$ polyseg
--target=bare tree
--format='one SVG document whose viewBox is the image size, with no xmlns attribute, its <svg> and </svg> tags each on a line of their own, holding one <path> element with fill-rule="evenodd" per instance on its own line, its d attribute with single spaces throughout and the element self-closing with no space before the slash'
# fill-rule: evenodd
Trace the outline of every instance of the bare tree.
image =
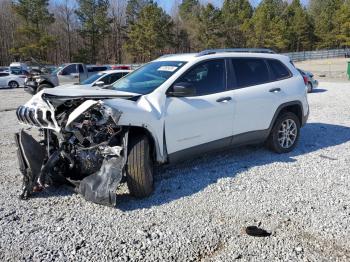
<svg viewBox="0 0 350 262">
<path fill-rule="evenodd" d="M 118 64 L 122 63 L 123 59 L 123 54 L 122 52 L 126 34 L 126 12 L 127 0 L 110 0 L 110 7 L 111 27 L 111 34 L 110 41 L 108 41 L 111 53 L 109 60 Z"/>
<path fill-rule="evenodd" d="M 11 4 L 11 0 L 1 0 L 0 3 L 0 65 L 7 65 L 14 59 L 10 52 L 11 48 L 13 48 L 14 44 L 14 35 L 17 27 L 19 23 L 18 19 L 12 10 Z"/>
</svg>

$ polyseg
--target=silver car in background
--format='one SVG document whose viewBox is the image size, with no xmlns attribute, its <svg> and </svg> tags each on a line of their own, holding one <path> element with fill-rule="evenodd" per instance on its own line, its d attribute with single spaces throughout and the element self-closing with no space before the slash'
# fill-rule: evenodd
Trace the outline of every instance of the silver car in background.
<svg viewBox="0 0 350 262">
<path fill-rule="evenodd" d="M 318 82 L 315 78 L 314 80 L 314 75 L 310 72 L 302 70 L 303 69 L 298 69 L 299 73 L 300 72 L 304 79 L 305 85 L 306 83 L 307 91 L 308 93 L 312 93 L 314 88 L 317 88 L 318 86 Z"/>
</svg>

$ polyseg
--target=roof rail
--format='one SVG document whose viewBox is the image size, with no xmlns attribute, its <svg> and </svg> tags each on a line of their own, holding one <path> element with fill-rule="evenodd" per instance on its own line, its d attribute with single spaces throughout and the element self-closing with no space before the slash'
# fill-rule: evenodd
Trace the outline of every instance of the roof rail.
<svg viewBox="0 0 350 262">
<path fill-rule="evenodd" d="M 159 57 L 160 58 L 165 58 L 175 56 L 181 55 L 185 55 L 194 54 L 192 53 L 181 53 L 177 54 L 166 54 Z"/>
<path fill-rule="evenodd" d="M 230 48 L 228 49 L 211 49 L 202 51 L 196 55 L 198 57 L 212 54 L 230 52 L 240 52 L 257 53 L 266 53 L 273 54 L 277 53 L 273 51 L 273 50 L 265 48 Z"/>
</svg>

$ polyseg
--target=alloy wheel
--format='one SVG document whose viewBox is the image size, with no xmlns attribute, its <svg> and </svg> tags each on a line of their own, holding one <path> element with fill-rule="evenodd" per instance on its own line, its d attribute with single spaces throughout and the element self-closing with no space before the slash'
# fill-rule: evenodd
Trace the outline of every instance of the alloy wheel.
<svg viewBox="0 0 350 262">
<path fill-rule="evenodd" d="M 298 134 L 297 125 L 293 119 L 287 119 L 282 122 L 278 132 L 278 141 L 281 147 L 287 149 L 294 145 L 295 142 Z"/>
</svg>

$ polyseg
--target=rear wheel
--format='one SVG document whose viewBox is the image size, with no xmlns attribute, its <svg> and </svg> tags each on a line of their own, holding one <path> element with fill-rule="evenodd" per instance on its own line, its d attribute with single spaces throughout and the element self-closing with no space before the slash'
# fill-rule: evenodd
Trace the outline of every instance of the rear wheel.
<svg viewBox="0 0 350 262">
<path fill-rule="evenodd" d="M 313 89 L 313 87 L 311 83 L 309 82 L 308 81 L 307 87 L 307 91 L 308 93 L 312 93 Z"/>
<path fill-rule="evenodd" d="M 10 88 L 18 88 L 19 86 L 18 82 L 14 81 L 10 81 L 8 85 Z"/>
<path fill-rule="evenodd" d="M 277 119 L 275 123 L 268 139 L 268 144 L 270 149 L 278 153 L 285 153 L 289 152 L 293 150 L 297 144 L 299 138 L 300 130 L 300 122 L 298 118 L 294 113 L 290 112 L 283 112 Z"/>
<path fill-rule="evenodd" d="M 148 196 L 152 193 L 153 189 L 153 162 L 151 156 L 150 146 L 148 137 L 144 135 L 139 135 L 130 140 L 128 147 L 128 157 L 126 174 L 127 182 L 131 195 L 142 198 Z"/>
</svg>

